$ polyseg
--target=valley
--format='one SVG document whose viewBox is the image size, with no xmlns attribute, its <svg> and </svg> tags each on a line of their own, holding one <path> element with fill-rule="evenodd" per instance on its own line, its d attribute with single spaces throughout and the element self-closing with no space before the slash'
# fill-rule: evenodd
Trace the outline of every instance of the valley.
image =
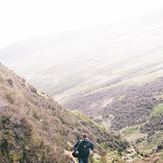
<svg viewBox="0 0 163 163">
<path fill-rule="evenodd" d="M 0 91 L 1 134 L 10 138 L 15 142 L 12 145 L 17 142 L 16 137 L 19 131 L 24 135 L 20 142 L 24 142 L 24 138 L 31 144 L 36 143 L 35 148 L 32 145 L 26 148 L 35 149 L 41 147 L 41 153 L 34 152 L 31 158 L 37 161 L 40 157 L 53 162 L 57 161 L 62 163 L 66 159 L 72 161 L 71 153 L 70 149 L 77 136 L 82 132 L 88 132 L 94 142 L 96 142 L 97 149 L 96 154 L 94 159 L 99 163 L 111 162 L 113 157 L 117 162 L 150 163 L 161 163 L 163 159 L 163 53 L 163 24 L 162 19 L 163 13 L 161 9 L 156 12 L 148 14 L 129 21 L 120 22 L 116 22 L 85 31 L 77 31 L 46 37 L 19 42 L 0 50 L 0 62 L 11 68 L 19 75 L 25 78 L 27 82 L 0 64 L 0 70 L 1 93 Z M 17 153 L 12 154 L 12 159 L 22 159 L 22 155 L 15 145 L 11 147 L 16 149 Z M 46 155 L 46 150 L 52 150 L 52 156 L 57 150 L 65 154 L 59 157 L 60 152 L 53 159 L 50 155 Z M 41 143 L 36 141 L 32 133 L 36 134 Z M 31 151 L 25 150 L 27 156 L 31 155 Z M 25 142 L 23 149 L 29 146 Z M 6 157 L 11 160 L 11 155 Z M 18 130 L 12 130 L 18 126 Z M 64 150 L 60 149 L 63 144 Z M 18 144 L 21 149 L 22 144 Z M 55 149 L 50 149 L 52 145 Z M 29 84 L 26 83 L 31 83 L 34 87 Z"/>
</svg>

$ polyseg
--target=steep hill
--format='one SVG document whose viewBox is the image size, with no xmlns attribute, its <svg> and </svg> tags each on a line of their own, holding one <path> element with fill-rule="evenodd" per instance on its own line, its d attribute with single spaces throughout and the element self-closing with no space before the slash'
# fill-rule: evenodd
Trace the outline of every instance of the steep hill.
<svg viewBox="0 0 163 163">
<path fill-rule="evenodd" d="M 123 152 L 128 145 L 128 143 L 121 141 L 119 137 L 114 136 L 106 131 L 101 127 L 91 120 L 78 112 L 74 113 L 65 109 L 52 99 L 48 96 L 40 92 L 30 85 L 22 78 L 18 76 L 13 72 L 0 64 L 0 162 L 4 163 L 13 162 L 33 163 L 38 162 L 56 162 L 58 163 L 71 162 L 72 160 L 70 153 L 72 145 L 76 140 L 77 136 L 80 136 L 84 131 L 90 135 L 90 139 L 95 143 L 96 149 L 96 153 L 104 155 L 108 149 L 109 150 Z"/>
</svg>

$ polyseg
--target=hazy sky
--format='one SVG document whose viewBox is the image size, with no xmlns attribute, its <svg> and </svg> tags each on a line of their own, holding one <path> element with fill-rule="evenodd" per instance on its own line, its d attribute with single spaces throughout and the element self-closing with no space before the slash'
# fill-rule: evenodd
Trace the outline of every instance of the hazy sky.
<svg viewBox="0 0 163 163">
<path fill-rule="evenodd" d="M 43 36 L 69 30 L 77 30 L 94 27 L 99 24 L 104 24 L 111 21 L 118 21 L 130 17 L 143 14 L 162 7 L 163 5 L 163 0 L 0 0 L 0 49 L 8 45 L 16 42 L 22 40 L 34 37 Z"/>
</svg>

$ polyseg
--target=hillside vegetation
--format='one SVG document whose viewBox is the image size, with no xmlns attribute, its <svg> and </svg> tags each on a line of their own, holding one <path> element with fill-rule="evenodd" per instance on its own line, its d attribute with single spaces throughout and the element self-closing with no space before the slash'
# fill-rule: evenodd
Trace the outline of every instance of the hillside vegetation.
<svg viewBox="0 0 163 163">
<path fill-rule="evenodd" d="M 149 157 L 151 153 L 159 152 L 163 150 L 162 146 L 163 134 L 163 109 L 162 105 L 163 101 L 163 78 L 158 78 L 153 81 L 139 85 L 134 86 L 129 84 L 121 85 L 117 87 L 113 87 L 109 89 L 100 90 L 90 94 L 86 95 L 82 98 L 78 98 L 66 104 L 67 108 L 77 109 L 81 111 L 89 116 L 97 122 L 112 130 L 122 134 L 124 138 L 125 138 L 129 141 L 134 144 L 137 149 Z"/>
<path fill-rule="evenodd" d="M 72 162 L 71 151 L 72 144 L 75 143 L 77 136 L 79 136 L 83 133 L 87 133 L 90 137 L 91 141 L 95 143 L 96 149 L 95 153 L 97 153 L 100 162 L 100 154 L 103 158 L 108 150 L 112 151 L 116 151 L 120 153 L 124 152 L 128 146 L 127 142 L 121 140 L 120 137 L 113 135 L 109 133 L 103 128 L 85 116 L 80 113 L 76 112 L 69 111 L 64 108 L 48 96 L 40 92 L 30 85 L 26 83 L 26 81 L 18 76 L 13 72 L 0 64 L 0 157 L 0 162 L 5 163 L 15 162 L 30 163 L 48 162 L 53 163 L 64 163 Z"/>
</svg>

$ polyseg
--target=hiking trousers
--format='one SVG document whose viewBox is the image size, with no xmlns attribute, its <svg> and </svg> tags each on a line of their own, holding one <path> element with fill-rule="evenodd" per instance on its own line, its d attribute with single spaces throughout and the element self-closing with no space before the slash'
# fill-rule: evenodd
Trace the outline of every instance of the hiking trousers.
<svg viewBox="0 0 163 163">
<path fill-rule="evenodd" d="M 79 163 L 88 163 L 88 157 L 86 158 L 78 158 Z"/>
</svg>

